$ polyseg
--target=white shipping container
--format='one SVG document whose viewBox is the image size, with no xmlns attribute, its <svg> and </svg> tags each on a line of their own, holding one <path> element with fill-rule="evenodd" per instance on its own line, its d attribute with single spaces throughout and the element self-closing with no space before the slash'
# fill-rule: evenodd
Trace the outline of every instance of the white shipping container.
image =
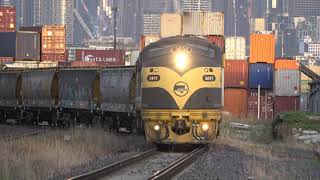
<svg viewBox="0 0 320 180">
<path fill-rule="evenodd" d="M 180 14 L 172 13 L 164 13 L 162 14 L 161 15 L 161 27 L 160 25 L 161 33 L 161 37 L 163 38 L 168 37 L 181 35 L 182 31 L 182 17 Z"/>
<path fill-rule="evenodd" d="M 226 38 L 225 51 L 225 59 L 230 60 L 246 60 L 246 41 L 245 37 L 228 37 Z"/>
<path fill-rule="evenodd" d="M 300 94 L 300 71 L 298 70 L 286 70 L 280 69 L 282 70 L 276 70 L 275 73 L 274 88 L 274 92 L 276 96 L 299 96 Z"/>
<path fill-rule="evenodd" d="M 198 35 L 202 36 L 211 35 L 219 35 L 224 36 L 224 14 L 220 12 L 206 12 L 201 11 L 197 12 L 184 12 L 183 15 L 183 23 L 182 34 L 185 35 Z"/>
<path fill-rule="evenodd" d="M 160 40 L 160 36 L 158 35 L 145 35 L 145 47 L 148 45 L 157 41 Z"/>
</svg>

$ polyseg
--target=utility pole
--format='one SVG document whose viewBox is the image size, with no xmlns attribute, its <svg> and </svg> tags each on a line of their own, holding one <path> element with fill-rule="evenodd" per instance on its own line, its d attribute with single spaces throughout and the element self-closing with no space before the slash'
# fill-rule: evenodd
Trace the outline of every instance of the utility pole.
<svg viewBox="0 0 320 180">
<path fill-rule="evenodd" d="M 118 8 L 116 7 L 112 7 L 112 11 L 114 15 L 114 50 L 118 49 L 117 48 L 116 45 L 117 47 L 117 40 L 116 42 L 117 34 L 117 16 Z"/>
</svg>

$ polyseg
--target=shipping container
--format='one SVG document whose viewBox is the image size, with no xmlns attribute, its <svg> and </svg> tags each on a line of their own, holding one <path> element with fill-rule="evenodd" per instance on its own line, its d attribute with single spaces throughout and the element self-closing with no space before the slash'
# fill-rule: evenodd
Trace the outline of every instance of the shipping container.
<svg viewBox="0 0 320 180">
<path fill-rule="evenodd" d="M 0 32 L 0 57 L 15 57 L 16 41 L 16 33 L 14 32 Z"/>
<path fill-rule="evenodd" d="M 246 60 L 246 41 L 245 37 L 228 37 L 226 38 L 225 53 L 225 59 L 228 60 L 234 60 L 232 59 L 241 60 Z"/>
<path fill-rule="evenodd" d="M 274 107 L 275 115 L 279 115 L 280 113 L 287 112 L 292 112 L 299 111 L 300 101 L 300 97 L 298 96 L 276 96 L 275 99 Z"/>
<path fill-rule="evenodd" d="M 299 70 L 300 67 L 298 62 L 295 60 L 280 59 L 276 59 L 275 62 L 275 70 Z"/>
<path fill-rule="evenodd" d="M 258 111 L 259 113 L 259 119 L 272 119 L 274 114 L 273 108 L 274 102 L 273 92 L 268 90 L 261 90 L 260 93 L 260 110 L 258 110 L 258 101 L 259 97 L 258 90 L 254 89 L 252 89 L 249 91 L 248 102 L 248 117 L 254 119 L 258 119 Z"/>
<path fill-rule="evenodd" d="M 45 25 L 47 26 L 29 27 L 23 27 L 19 29 L 22 31 L 30 31 L 37 32 L 40 34 L 41 40 L 41 54 L 65 54 L 66 42 L 65 26 L 57 25 Z"/>
<path fill-rule="evenodd" d="M 253 89 L 257 89 L 260 84 L 260 89 L 267 89 L 272 90 L 273 88 L 273 73 L 274 75 L 273 65 L 271 64 L 261 63 L 258 63 L 254 64 L 250 64 L 249 67 L 249 88 Z"/>
<path fill-rule="evenodd" d="M 42 54 L 41 57 L 41 61 L 51 61 L 58 62 L 62 62 L 66 61 L 66 59 L 65 54 Z"/>
<path fill-rule="evenodd" d="M 273 64 L 275 60 L 275 38 L 273 34 L 251 34 L 250 37 L 250 63 L 258 63 L 260 62 L 265 63 L 269 63 Z"/>
<path fill-rule="evenodd" d="M 310 93 L 310 87 L 309 83 L 313 82 L 310 80 L 303 80 L 301 81 L 300 82 L 301 86 L 300 90 L 301 88 L 300 92 L 303 93 Z"/>
<path fill-rule="evenodd" d="M 76 50 L 76 61 L 87 62 L 91 62 L 91 64 L 96 64 L 99 66 L 124 66 L 125 64 L 124 55 L 125 57 L 125 52 L 120 50 L 115 50 L 117 51 L 111 50 Z"/>
<path fill-rule="evenodd" d="M 185 35 L 198 35 L 202 36 L 211 35 L 217 35 L 224 36 L 224 14 L 220 12 L 211 12 L 196 11 L 192 12 L 183 12 L 182 22 L 183 22 L 182 34 Z"/>
<path fill-rule="evenodd" d="M 274 91 L 276 96 L 299 96 L 300 92 L 300 71 L 298 70 L 287 70 L 281 69 L 283 70 L 276 70 L 275 73 L 275 78 L 274 83 L 275 81 Z"/>
<path fill-rule="evenodd" d="M 13 63 L 14 61 L 14 57 L 0 57 L 0 65 L 2 63 L 6 64 L 7 63 Z"/>
<path fill-rule="evenodd" d="M 206 37 L 208 40 L 209 41 L 214 44 L 218 46 L 219 47 L 220 47 L 222 53 L 225 52 L 225 40 L 223 36 L 219 36 L 211 35 Z"/>
<path fill-rule="evenodd" d="M 16 30 L 16 10 L 14 6 L 0 6 L 0 32 L 15 32 Z"/>
<path fill-rule="evenodd" d="M 39 61 L 40 59 L 40 37 L 38 33 L 37 32 L 19 31 L 18 33 L 17 31 L 16 44 L 16 60 L 32 60 Z"/>
<path fill-rule="evenodd" d="M 307 93 L 301 93 L 300 96 L 300 111 L 304 112 L 308 112 L 309 97 L 309 94 Z"/>
<path fill-rule="evenodd" d="M 243 88 L 247 89 L 248 87 L 248 63 L 247 61 L 239 60 L 227 60 L 225 61 L 224 76 L 224 86 L 227 88 Z"/>
<path fill-rule="evenodd" d="M 310 65 L 306 67 L 308 67 L 308 68 L 319 75 L 320 75 L 320 66 L 312 65 Z M 301 80 L 312 80 L 310 78 L 303 73 L 301 73 Z"/>
<path fill-rule="evenodd" d="M 245 89 L 226 88 L 225 90 L 224 88 L 224 111 L 229 112 L 232 116 L 242 118 L 246 118 L 247 116 L 247 111 L 248 95 L 248 91 Z"/>
<path fill-rule="evenodd" d="M 181 14 L 173 13 L 165 13 L 161 14 L 161 33 L 160 33 L 162 38 L 170 37 L 173 36 L 177 36 L 182 34 L 182 18 Z"/>
</svg>

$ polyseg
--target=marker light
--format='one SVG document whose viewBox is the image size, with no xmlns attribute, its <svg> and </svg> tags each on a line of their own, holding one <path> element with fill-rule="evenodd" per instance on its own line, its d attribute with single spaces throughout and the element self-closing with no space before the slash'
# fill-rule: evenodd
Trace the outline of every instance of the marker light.
<svg viewBox="0 0 320 180">
<path fill-rule="evenodd" d="M 186 68 L 187 64 L 187 56 L 186 54 L 182 52 L 178 52 L 175 56 L 175 62 L 176 68 L 180 70 L 184 70 Z"/>
<path fill-rule="evenodd" d="M 205 124 L 202 124 L 201 129 L 202 127 L 202 131 L 207 131 L 209 129 L 209 125 L 207 123 L 203 123 Z"/>
<path fill-rule="evenodd" d="M 155 125 L 154 128 L 155 131 L 159 131 L 160 130 L 160 126 L 159 125 Z"/>
</svg>

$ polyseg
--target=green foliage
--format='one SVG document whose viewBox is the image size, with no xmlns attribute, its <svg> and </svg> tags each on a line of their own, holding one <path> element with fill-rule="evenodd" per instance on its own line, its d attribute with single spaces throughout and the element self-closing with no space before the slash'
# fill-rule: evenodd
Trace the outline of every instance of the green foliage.
<svg viewBox="0 0 320 180">
<path fill-rule="evenodd" d="M 272 127 L 274 128 L 278 125 L 284 123 L 288 124 L 289 128 L 301 128 L 307 130 L 320 130 L 320 120 L 315 120 L 309 119 L 309 116 L 316 116 L 320 114 L 315 114 L 307 112 L 286 112 L 288 113 L 283 113 L 278 116 L 273 122 Z"/>
</svg>

